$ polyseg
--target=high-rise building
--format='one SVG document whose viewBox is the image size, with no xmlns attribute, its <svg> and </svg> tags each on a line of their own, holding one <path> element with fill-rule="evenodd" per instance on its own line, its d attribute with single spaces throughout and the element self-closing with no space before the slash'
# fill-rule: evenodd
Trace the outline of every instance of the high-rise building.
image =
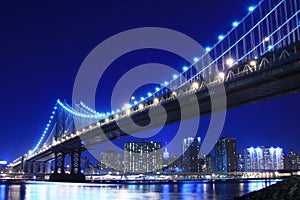
<svg viewBox="0 0 300 200">
<path fill-rule="evenodd" d="M 189 137 L 185 139 L 184 139 L 182 143 L 182 148 L 183 152 L 182 157 L 182 166 L 184 171 L 189 172 L 200 172 L 202 171 L 203 159 L 200 154 L 200 141 L 201 141 L 200 137 L 197 138 Z"/>
<path fill-rule="evenodd" d="M 291 149 L 290 149 L 288 153 L 284 156 L 284 169 L 291 170 L 297 170 L 299 169 L 299 165 L 300 159 L 299 154 Z"/>
<path fill-rule="evenodd" d="M 161 171 L 162 169 L 162 143 L 158 142 L 147 142 L 144 141 L 140 142 L 129 142 L 124 144 L 124 166 L 125 172 L 132 172 L 136 173 L 145 172 L 150 172 Z"/>
<path fill-rule="evenodd" d="M 108 148 L 106 152 L 101 152 L 99 156 L 100 166 L 101 170 L 108 170 L 123 171 L 122 160 L 122 154 L 115 151 L 116 150 L 112 148 Z"/>
<path fill-rule="evenodd" d="M 237 167 L 236 150 L 236 139 L 234 138 L 227 138 L 223 137 L 219 139 L 215 145 L 215 151 L 216 167 L 216 171 L 219 172 L 233 172 L 237 171 Z"/>
<path fill-rule="evenodd" d="M 203 171 L 205 172 L 212 173 L 210 172 L 214 172 L 216 171 L 215 167 L 216 169 L 215 161 L 215 157 L 209 154 L 210 155 L 205 155 L 204 158 L 204 164 Z"/>
<path fill-rule="evenodd" d="M 276 148 L 270 147 L 272 148 L 263 147 L 259 147 L 255 148 L 251 147 L 244 150 L 245 171 L 262 171 L 279 170 L 284 168 L 283 155 L 283 149 L 278 147 Z"/>
<path fill-rule="evenodd" d="M 166 147 L 165 150 L 163 154 L 163 158 L 167 160 L 169 157 L 169 153 Z"/>
<path fill-rule="evenodd" d="M 243 168 L 245 168 L 244 165 L 244 155 L 237 153 L 237 170 L 238 172 L 242 172 L 246 169 Z"/>
</svg>

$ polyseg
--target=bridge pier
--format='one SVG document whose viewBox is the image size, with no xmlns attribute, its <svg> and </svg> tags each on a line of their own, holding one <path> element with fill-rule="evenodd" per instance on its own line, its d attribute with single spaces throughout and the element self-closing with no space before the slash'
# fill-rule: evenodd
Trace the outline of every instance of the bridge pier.
<svg viewBox="0 0 300 200">
<path fill-rule="evenodd" d="M 54 172 L 50 176 L 50 181 L 67 182 L 78 182 L 85 181 L 85 177 L 83 173 L 81 173 L 81 157 L 82 149 L 62 149 L 59 151 L 55 152 L 54 168 Z M 70 154 L 71 160 L 70 171 L 66 173 L 65 168 L 65 157 Z"/>
</svg>

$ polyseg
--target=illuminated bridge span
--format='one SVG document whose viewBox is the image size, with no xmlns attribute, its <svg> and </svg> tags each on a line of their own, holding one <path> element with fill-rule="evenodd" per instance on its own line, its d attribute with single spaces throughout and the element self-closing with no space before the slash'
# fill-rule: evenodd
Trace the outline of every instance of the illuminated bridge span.
<svg viewBox="0 0 300 200">
<path fill-rule="evenodd" d="M 173 75 L 171 80 L 163 83 L 152 92 L 148 92 L 147 96 L 131 101 L 120 109 L 113 110 L 109 112 L 98 112 L 90 108 L 81 101 L 72 107 L 65 102 L 57 100 L 54 110 L 36 146 L 26 154 L 13 161 L 14 168 L 24 172 L 45 173 L 47 167 L 45 163 L 51 160 L 55 160 L 55 167 L 50 179 L 55 180 L 81 180 L 85 178 L 80 171 L 80 163 L 81 153 L 88 147 L 110 140 L 142 131 L 144 126 L 150 124 L 149 109 L 153 110 L 154 116 L 159 116 L 158 105 L 163 106 L 167 114 L 166 124 L 174 123 L 184 119 L 199 117 L 199 113 L 193 111 L 191 105 L 199 104 L 200 116 L 223 109 L 217 107 L 212 110 L 210 100 L 212 95 L 218 98 L 220 86 L 225 86 L 227 101 L 227 107 L 231 108 L 272 98 L 277 96 L 300 91 L 300 5 L 298 0 L 261 0 L 258 5 L 249 7 L 249 13 L 239 21 L 233 22 L 232 27 L 226 34 L 218 36 L 218 41 L 210 47 L 205 48 L 206 52 L 193 60 L 190 66 L 184 66 L 182 73 Z M 70 174 L 65 174 L 64 160 L 66 155 L 71 155 L 71 167 Z M 140 128 L 130 129 L 129 119 L 133 120 Z M 187 115 L 179 111 L 182 106 L 189 111 Z M 128 127 L 130 131 L 125 132 L 119 127 Z M 152 124 L 152 129 L 160 125 Z M 179 104 L 179 100 L 187 103 Z M 190 98 L 196 95 L 197 98 Z"/>
</svg>

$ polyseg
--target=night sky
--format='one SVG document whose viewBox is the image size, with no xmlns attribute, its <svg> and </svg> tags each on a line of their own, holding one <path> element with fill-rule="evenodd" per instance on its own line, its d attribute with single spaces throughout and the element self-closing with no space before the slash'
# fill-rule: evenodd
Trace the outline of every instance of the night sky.
<svg viewBox="0 0 300 200">
<path fill-rule="evenodd" d="M 94 47 L 107 38 L 125 30 L 141 27 L 161 27 L 173 29 L 188 35 L 204 46 L 212 45 L 216 42 L 218 34 L 225 33 L 231 28 L 231 23 L 247 14 L 247 7 L 258 2 L 253 0 L 229 0 L 225 1 L 215 0 L 206 1 L 200 0 L 188 1 L 167 0 L 153 1 L 111 1 L 107 4 L 100 1 L 51 1 L 47 2 L 35 1 L 0 1 L 0 65 L 1 69 L 0 78 L 1 96 L 0 100 L 1 110 L 0 132 L 1 136 L 0 145 L 0 159 L 10 161 L 26 152 L 36 144 L 48 120 L 53 107 L 57 98 L 64 99 L 71 103 L 73 84 L 78 70 L 83 60 Z M 300 128 L 299 123 L 300 103 L 300 94 L 294 94 L 229 110 L 222 135 L 237 138 L 237 146 L 240 153 L 245 147 L 262 145 L 269 146 L 282 146 L 286 151 L 290 148 L 300 152 L 299 139 Z M 179 69 L 186 62 L 164 52 L 150 50 L 146 51 L 134 52 L 121 58 L 114 66 L 121 65 L 123 70 L 131 68 L 136 65 L 154 61 L 172 66 Z M 114 70 L 118 72 L 103 80 L 107 85 L 107 90 L 96 96 L 97 110 L 109 111 L 109 95 L 113 86 L 109 80 L 119 77 L 122 70 Z M 205 125 L 199 131 L 200 136 L 205 129 Z M 205 116 L 202 121 L 209 121 L 209 116 Z M 178 152 L 169 150 L 173 155 Z M 168 131 L 177 126 L 173 125 Z"/>
</svg>

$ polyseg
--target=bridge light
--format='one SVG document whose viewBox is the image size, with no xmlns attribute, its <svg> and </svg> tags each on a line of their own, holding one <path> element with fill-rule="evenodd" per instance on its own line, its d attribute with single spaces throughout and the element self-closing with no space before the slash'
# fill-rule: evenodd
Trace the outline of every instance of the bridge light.
<svg viewBox="0 0 300 200">
<path fill-rule="evenodd" d="M 145 107 L 144 106 L 143 104 L 139 104 L 138 107 L 139 110 L 141 110 Z"/>
<path fill-rule="evenodd" d="M 106 118 L 105 121 L 105 123 L 109 123 L 109 118 Z"/>
<path fill-rule="evenodd" d="M 29 150 L 28 153 L 28 155 L 32 155 L 33 151 L 31 150 Z"/>
<path fill-rule="evenodd" d="M 131 107 L 131 105 L 127 103 L 125 105 L 124 103 L 124 108 L 127 109 Z"/>
<path fill-rule="evenodd" d="M 253 61 L 250 61 L 249 65 L 252 66 L 256 66 L 257 62 L 255 60 L 251 60 Z"/>
<path fill-rule="evenodd" d="M 206 52 L 210 52 L 211 51 L 211 47 L 206 47 L 205 50 Z"/>
<path fill-rule="evenodd" d="M 169 84 L 166 80 L 164 83 L 165 87 L 166 86 Z"/>
<path fill-rule="evenodd" d="M 175 97 L 177 96 L 177 93 L 174 91 L 170 94 Z"/>
<path fill-rule="evenodd" d="M 139 102 L 136 101 L 134 101 L 134 105 L 135 105 Z"/>
<path fill-rule="evenodd" d="M 233 22 L 232 25 L 233 27 L 237 27 L 239 24 L 239 22 L 237 21 Z"/>
<path fill-rule="evenodd" d="M 198 62 L 200 59 L 201 58 L 195 57 L 194 57 L 193 61 L 196 62 Z"/>
<path fill-rule="evenodd" d="M 194 90 L 198 90 L 199 88 L 199 83 L 197 82 L 193 82 L 192 85 L 192 89 Z"/>
<path fill-rule="evenodd" d="M 158 87 L 155 88 L 156 92 L 157 92 L 161 89 Z"/>
<path fill-rule="evenodd" d="M 269 42 L 270 41 L 270 37 L 268 36 L 264 38 L 263 41 L 264 42 Z"/>
<path fill-rule="evenodd" d="M 183 72 L 187 71 L 188 69 L 188 67 L 187 66 L 183 66 L 182 70 L 183 68 Z"/>
<path fill-rule="evenodd" d="M 226 65 L 229 65 L 227 66 L 232 67 L 235 61 L 233 60 L 235 59 L 229 58 L 227 59 L 226 60 Z"/>
<path fill-rule="evenodd" d="M 131 100 L 135 100 L 135 97 L 133 96 L 132 95 Z"/>
<path fill-rule="evenodd" d="M 223 81 L 225 77 L 225 74 L 222 72 L 221 71 L 218 75 L 218 77 L 222 79 Z"/>
<path fill-rule="evenodd" d="M 154 98 L 153 102 L 154 104 L 158 104 L 159 103 L 159 99 L 158 98 Z"/>
<path fill-rule="evenodd" d="M 119 118 L 119 115 L 117 113 L 114 118 L 117 119 Z"/>
<path fill-rule="evenodd" d="M 149 92 L 147 93 L 148 97 L 152 96 L 152 94 L 153 93 Z"/>
<path fill-rule="evenodd" d="M 140 100 L 143 101 L 146 99 L 143 97 L 141 97 Z"/>
<path fill-rule="evenodd" d="M 270 44 L 268 47 L 268 50 L 272 50 L 273 48 L 272 44 L 271 46 Z"/>
<path fill-rule="evenodd" d="M 254 6 L 250 6 L 249 8 L 248 6 L 248 11 L 251 12 L 252 12 L 256 9 L 255 8 Z"/>
<path fill-rule="evenodd" d="M 224 39 L 224 36 L 223 35 L 219 35 L 218 38 L 220 41 Z"/>
<path fill-rule="evenodd" d="M 176 75 L 175 73 L 173 76 L 173 79 L 177 79 L 178 77 L 177 73 Z"/>
</svg>

